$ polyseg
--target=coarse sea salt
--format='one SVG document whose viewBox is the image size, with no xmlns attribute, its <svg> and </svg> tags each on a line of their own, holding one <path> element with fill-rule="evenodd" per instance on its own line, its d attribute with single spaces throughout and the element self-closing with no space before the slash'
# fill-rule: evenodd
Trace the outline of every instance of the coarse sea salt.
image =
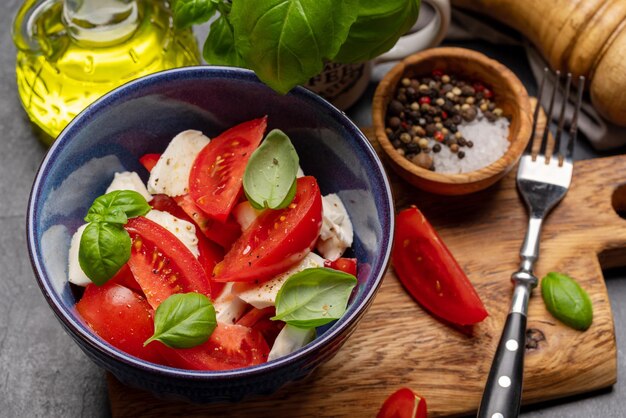
<svg viewBox="0 0 626 418">
<path fill-rule="evenodd" d="M 440 152 L 433 155 L 435 172 L 452 174 L 465 173 L 485 167 L 502 157 L 509 146 L 508 136 L 509 130 L 509 120 L 503 116 L 492 122 L 488 121 L 479 109 L 476 119 L 471 122 L 465 122 L 458 126 L 458 129 L 466 140 L 473 142 L 473 148 L 459 146 L 459 150 L 465 152 L 465 157 L 461 159 L 446 146 L 442 146 Z M 436 142 L 431 139 L 429 145 L 431 149 Z"/>
</svg>

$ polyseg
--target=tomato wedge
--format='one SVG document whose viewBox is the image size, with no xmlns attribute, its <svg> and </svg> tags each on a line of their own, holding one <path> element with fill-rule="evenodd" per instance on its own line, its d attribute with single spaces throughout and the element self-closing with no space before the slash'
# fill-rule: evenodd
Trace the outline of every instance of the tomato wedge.
<svg viewBox="0 0 626 418">
<path fill-rule="evenodd" d="M 405 388 L 401 388 L 386 399 L 377 415 L 377 418 L 427 418 L 427 409 L 426 400 L 412 391 L 411 389 Z"/>
<path fill-rule="evenodd" d="M 109 282 L 102 286 L 97 286 L 93 284 L 88 285 L 80 301 L 76 304 L 76 308 L 82 318 L 93 331 L 108 343 L 129 354 L 145 360 L 157 363 L 161 362 L 161 358 L 157 350 L 153 347 L 143 347 L 143 343 L 152 335 L 154 329 L 152 311 L 145 299 L 128 288 L 115 283 Z"/>
<path fill-rule="evenodd" d="M 205 146 L 195 159 L 190 172 L 189 187 L 192 198 L 207 215 L 222 222 L 226 222 L 232 208 L 237 201 L 241 193 L 243 176 L 249 157 L 261 142 L 267 125 L 267 116 L 242 123 L 222 133 Z"/>
<path fill-rule="evenodd" d="M 170 348 L 158 342 L 154 342 L 148 345 L 154 345 L 170 366 L 184 369 L 197 370 L 226 370 L 252 366 L 266 362 L 269 352 L 269 348 L 262 335 L 256 330 L 239 325 L 230 325 L 219 323 L 207 342 L 201 345 L 187 349 L 176 349 Z"/>
<path fill-rule="evenodd" d="M 295 196 L 291 204 L 285 209 L 264 211 L 233 245 L 231 249 L 225 256 L 224 260 L 218 264 L 214 270 L 214 280 L 226 282 L 235 281 L 265 281 L 284 271 L 304 258 L 313 247 L 318 237 L 322 221 L 322 207 L 320 190 L 314 177 L 306 176 L 297 179 Z"/>
<path fill-rule="evenodd" d="M 133 273 L 128 266 L 128 262 L 122 266 L 122 268 L 106 283 L 114 283 L 126 287 L 140 295 L 145 296 L 141 287 L 133 275 Z"/>
<path fill-rule="evenodd" d="M 237 325 L 240 325 L 255 329 L 261 333 L 269 346 L 272 346 L 277 336 L 285 325 L 285 323 L 281 321 L 273 321 L 269 318 L 275 316 L 275 308 L 271 306 L 261 309 L 253 308 L 237 321 Z"/>
<path fill-rule="evenodd" d="M 399 279 L 407 290 L 417 302 L 434 315 L 452 323 L 460 325 L 468 325 L 478 323 L 487 317 L 488 313 L 473 286 L 448 249 L 432 227 L 417 208 L 412 207 L 400 212 L 396 218 L 397 225 L 392 254 L 392 263 Z"/>
<path fill-rule="evenodd" d="M 132 240 L 131 255 L 128 264 L 136 280 L 141 287 L 150 305 L 155 309 L 172 294 L 179 293 L 197 292 L 211 297 L 211 289 L 209 281 L 204 269 L 200 263 L 189 250 L 172 234 L 164 228 L 144 217 L 130 218 L 125 227 L 129 233 Z"/>
<path fill-rule="evenodd" d="M 157 163 L 161 155 L 162 154 L 154 153 L 149 153 L 151 154 L 146 154 L 139 158 L 139 162 L 146 168 L 146 170 L 150 172 L 154 167 Z"/>
<path fill-rule="evenodd" d="M 357 272 L 357 262 L 356 258 L 343 258 L 343 257 L 333 261 L 329 260 L 324 260 L 324 266 L 330 268 L 337 270 L 356 276 Z"/>
</svg>

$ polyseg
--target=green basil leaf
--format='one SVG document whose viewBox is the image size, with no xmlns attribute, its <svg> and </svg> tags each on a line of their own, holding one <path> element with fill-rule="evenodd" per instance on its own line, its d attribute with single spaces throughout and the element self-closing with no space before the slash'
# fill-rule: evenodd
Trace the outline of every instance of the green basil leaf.
<svg viewBox="0 0 626 418">
<path fill-rule="evenodd" d="M 149 212 L 151 208 L 143 196 L 135 191 L 127 190 L 118 190 L 103 195 L 95 199 L 89 210 L 87 215 L 84 219 L 88 222 L 104 222 L 124 224 L 127 222 L 127 218 L 142 216 Z"/>
<path fill-rule="evenodd" d="M 254 208 L 259 209 L 267 208 L 274 209 L 284 208 L 290 204 L 295 194 L 296 178 L 299 166 L 299 159 L 296 151 L 287 135 L 280 130 L 276 129 L 268 133 L 261 145 L 251 155 L 246 167 L 243 178 L 243 185 L 246 196 Z"/>
<path fill-rule="evenodd" d="M 587 293 L 577 282 L 570 277 L 564 274 L 553 272 L 549 272 L 541 281 L 541 290 L 543 299 L 547 309 L 553 316 L 562 322 L 571 327 L 578 330 L 587 330 L 593 321 L 593 311 L 591 301 Z"/>
<path fill-rule="evenodd" d="M 334 62 L 351 63 L 363 62 L 374 58 L 392 48 L 400 37 L 410 29 L 417 19 L 421 0 L 360 0 L 358 7 L 358 17 L 351 27 L 346 40 L 336 55 L 330 57 Z"/>
<path fill-rule="evenodd" d="M 345 312 L 350 295 L 358 280 L 352 275 L 332 269 L 324 268 L 311 268 L 304 270 L 289 277 L 278 292 L 276 299 L 276 314 L 271 320 L 281 320 L 296 327 L 307 328 L 319 327 L 340 318 Z"/>
<path fill-rule="evenodd" d="M 208 64 L 217 65 L 224 65 L 228 66 L 245 67 L 245 64 L 235 47 L 234 34 L 233 28 L 227 18 L 223 14 L 211 24 L 209 34 L 204 44 L 203 55 Z"/>
<path fill-rule="evenodd" d="M 79 249 L 79 263 L 81 268 L 90 280 L 97 285 L 101 286 L 114 276 L 130 257 L 131 247 L 131 240 L 128 234 L 121 224 L 111 224 L 104 222 L 92 222 L 85 229 L 81 237 Z"/>
<path fill-rule="evenodd" d="M 253 2 L 241 1 L 233 1 L 230 16 L 235 35 L 235 45 L 248 67 L 255 71 L 258 77 L 273 89 L 281 93 L 285 93 L 298 84 L 302 84 L 322 70 L 325 59 L 329 59 L 335 55 L 345 40 L 358 12 L 358 0 L 258 0 Z"/>
<path fill-rule="evenodd" d="M 209 298 L 204 295 L 194 292 L 183 294 L 175 294 L 170 296 L 157 307 L 154 318 L 155 324 L 154 335 L 144 342 L 144 346 L 153 341 L 157 340 L 172 348 L 191 348 L 202 344 L 207 341 L 217 325 L 216 314 L 214 307 Z"/>
<path fill-rule="evenodd" d="M 173 6 L 173 19 L 176 26 L 180 28 L 185 28 L 191 26 L 192 24 L 206 22 L 215 14 L 218 6 L 219 0 L 177 0 Z"/>
</svg>

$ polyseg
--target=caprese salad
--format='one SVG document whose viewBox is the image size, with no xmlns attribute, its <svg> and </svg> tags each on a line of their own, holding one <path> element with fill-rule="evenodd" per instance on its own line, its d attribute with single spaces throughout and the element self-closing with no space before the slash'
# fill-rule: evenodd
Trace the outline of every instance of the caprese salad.
<svg viewBox="0 0 626 418">
<path fill-rule="evenodd" d="M 118 349 L 145 360 L 178 368 L 201 370 L 221 370 L 252 366 L 284 356 L 304 346 L 315 338 L 316 328 L 338 319 L 345 311 L 356 282 L 357 260 L 341 257 L 352 244 L 353 232 L 350 217 L 337 194 L 322 196 L 315 177 L 302 174 L 297 154 L 288 137 L 277 129 L 266 134 L 267 117 L 241 123 L 212 139 L 195 130 L 184 131 L 174 137 L 162 154 L 146 154 L 139 160 L 150 173 L 146 186 L 136 172 L 116 173 L 105 194 L 95 199 L 85 218 L 86 223 L 77 229 L 71 241 L 69 256 L 69 282 L 85 289 L 75 306 L 78 314 L 93 332 Z"/>
</svg>

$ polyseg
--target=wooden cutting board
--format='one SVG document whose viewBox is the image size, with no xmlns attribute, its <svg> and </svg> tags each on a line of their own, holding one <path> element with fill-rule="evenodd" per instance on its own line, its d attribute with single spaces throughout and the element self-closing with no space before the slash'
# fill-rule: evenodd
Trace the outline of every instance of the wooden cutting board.
<svg viewBox="0 0 626 418">
<path fill-rule="evenodd" d="M 474 195 L 457 197 L 435 196 L 416 190 L 390 172 L 398 209 L 417 204 L 437 230 L 475 286 L 491 315 L 475 327 L 471 336 L 447 326 L 430 316 L 408 296 L 390 268 L 372 306 L 353 335 L 335 357 L 315 371 L 309 378 L 286 387 L 271 397 L 234 404 L 195 405 L 157 400 L 147 393 L 125 387 L 109 375 L 108 380 L 112 417 L 212 416 L 221 417 L 374 417 L 386 396 L 401 386 L 409 386 L 426 398 L 430 417 L 466 415 L 476 411 L 513 291 L 509 277 L 518 267 L 518 254 L 528 218 L 515 189 L 515 175 L 513 171 L 495 186 Z M 566 272 L 577 279 L 590 295 L 594 310 L 594 324 L 585 332 L 572 330 L 557 322 L 546 310 L 537 288 L 531 300 L 528 326 L 533 340 L 527 343 L 523 400 L 525 404 L 582 393 L 612 385 L 616 380 L 616 347 L 612 314 L 601 268 L 626 264 L 626 223 L 613 208 L 626 211 L 626 177 L 626 156 L 576 162 L 571 190 L 547 220 L 541 241 L 541 256 L 535 272 L 541 277 L 550 271 Z M 373 137 L 371 130 L 364 130 L 369 137 Z"/>
</svg>

